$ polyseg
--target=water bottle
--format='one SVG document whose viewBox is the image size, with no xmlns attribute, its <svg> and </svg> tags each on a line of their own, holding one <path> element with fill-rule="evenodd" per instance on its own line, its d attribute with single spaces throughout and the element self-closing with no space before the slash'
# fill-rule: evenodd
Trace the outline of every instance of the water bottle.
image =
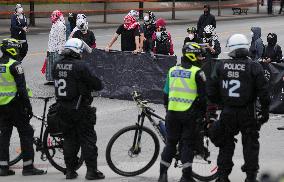
<svg viewBox="0 0 284 182">
<path fill-rule="evenodd" d="M 165 137 L 167 136 L 166 128 L 164 122 L 163 121 L 159 121 L 159 126 L 161 134 Z"/>
</svg>

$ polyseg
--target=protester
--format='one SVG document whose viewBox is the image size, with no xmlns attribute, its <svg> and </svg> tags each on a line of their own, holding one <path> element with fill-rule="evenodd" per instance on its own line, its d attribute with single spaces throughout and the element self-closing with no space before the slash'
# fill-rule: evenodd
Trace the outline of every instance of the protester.
<svg viewBox="0 0 284 182">
<path fill-rule="evenodd" d="M 53 85 L 53 81 L 52 70 L 54 66 L 55 63 L 60 59 L 60 55 L 63 49 L 64 49 L 64 45 L 66 41 L 66 30 L 65 21 L 62 12 L 58 10 L 56 10 L 52 12 L 51 17 L 52 26 L 49 35 L 48 47 L 47 56 L 46 75 L 46 79 L 48 81 L 44 84 L 47 85 Z"/>
<path fill-rule="evenodd" d="M 15 9 L 15 13 L 12 15 L 11 20 L 11 29 L 10 27 L 11 34 L 11 38 L 17 39 L 22 41 L 20 51 L 19 57 L 17 61 L 21 61 L 20 62 L 24 59 L 27 54 L 28 50 L 28 45 L 27 41 L 26 34 L 28 31 L 27 19 L 24 13 L 24 12 L 23 8 L 21 4 L 17 4 Z"/>
<path fill-rule="evenodd" d="M 280 1 L 280 5 L 279 14 L 283 13 L 282 12 L 282 11 L 284 4 L 284 0 L 282 0 Z"/>
<path fill-rule="evenodd" d="M 142 27 L 141 25 L 140 27 L 139 18 L 139 12 L 135 10 L 129 10 L 131 11 L 127 14 L 133 16 L 138 24 L 139 26 L 139 45 L 140 43 L 139 48 L 139 52 L 142 52 L 143 50 L 143 45 L 145 38 L 144 31 Z"/>
<path fill-rule="evenodd" d="M 109 51 L 112 46 L 116 41 L 119 36 L 120 34 L 121 36 L 121 51 L 132 51 L 135 53 L 139 52 L 140 48 L 140 44 L 139 39 L 140 34 L 139 27 L 140 27 L 138 21 L 137 23 L 136 18 L 129 14 L 124 17 L 124 24 L 120 25 L 117 30 L 113 37 L 107 46 L 106 45 L 105 51 Z"/>
<path fill-rule="evenodd" d="M 269 43 L 265 46 L 264 51 L 262 58 L 263 58 L 263 62 L 269 63 L 272 62 L 276 62 L 278 63 L 283 62 L 282 57 L 282 51 L 281 47 L 277 44 L 277 35 L 274 33 L 269 33 L 267 37 L 267 43 Z"/>
<path fill-rule="evenodd" d="M 77 20 L 82 19 L 86 21 L 87 21 L 87 18 L 85 14 L 77 14 L 77 16 L 75 22 L 75 26 L 71 33 L 70 34 L 68 38 L 68 39 L 72 38 L 74 33 L 78 30 L 79 30 L 76 25 Z"/>
<path fill-rule="evenodd" d="M 199 39 L 197 32 L 197 29 L 194 27 L 188 27 L 187 30 L 188 35 L 184 40 L 184 44 L 188 43 L 186 42 L 192 42 L 199 43 L 203 42 Z"/>
<path fill-rule="evenodd" d="M 55 63 L 55 68 L 53 73 L 55 81 L 55 89 L 56 101 L 58 105 L 58 116 L 60 117 L 64 140 L 63 149 L 64 159 L 66 166 L 66 179 L 72 179 L 77 178 L 76 167 L 78 163 L 77 154 L 80 148 L 86 164 L 87 170 L 85 178 L 88 180 L 104 179 L 105 177 L 103 173 L 98 170 L 97 159 L 98 153 L 98 149 L 96 145 L 97 139 L 96 133 L 93 126 L 96 124 L 96 108 L 91 106 L 93 99 L 91 95 L 91 91 L 98 91 L 103 88 L 101 80 L 97 78 L 93 70 L 89 68 L 86 61 L 82 60 L 82 52 L 88 47 L 82 40 L 75 38 L 71 38 L 66 42 L 64 50 L 62 54 L 63 58 L 59 62 Z M 63 88 L 61 84 L 65 85 Z M 67 74 L 62 74 L 63 72 Z"/>
<path fill-rule="evenodd" d="M 68 39 L 71 33 L 76 26 L 76 24 L 77 14 L 75 13 L 69 13 L 68 19 L 68 23 L 66 27 L 66 39 Z"/>
<path fill-rule="evenodd" d="M 252 39 L 250 49 L 249 47 L 250 56 L 253 60 L 257 61 L 262 57 L 264 49 L 264 46 L 263 42 L 261 38 L 261 28 L 259 27 L 252 27 L 251 30 Z"/>
<path fill-rule="evenodd" d="M 76 27 L 79 29 L 73 34 L 73 38 L 77 38 L 83 40 L 88 46 L 92 48 L 96 48 L 96 41 L 93 31 L 90 31 L 88 28 L 88 23 L 86 19 L 78 19 L 76 22 Z"/>
<path fill-rule="evenodd" d="M 245 182 L 257 182 L 256 178 L 259 168 L 259 131 L 261 125 L 268 121 L 269 117 L 269 104 L 270 102 L 268 82 L 264 75 L 263 69 L 259 62 L 253 61 L 249 58 L 249 42 L 245 36 L 241 34 L 234 34 L 226 41 L 230 51 L 228 55 L 232 58 L 217 62 L 216 73 L 209 81 L 208 79 L 207 93 L 209 100 L 213 103 L 224 105 L 220 119 L 221 134 L 220 138 L 223 142 L 220 142 L 218 160 L 217 158 L 218 172 L 217 170 L 218 178 L 215 182 L 230 182 L 229 177 L 234 165 L 232 160 L 235 147 L 235 137 L 238 133 L 242 133 L 242 140 L 244 160 L 244 164 L 241 168 L 246 174 Z M 257 118 L 255 104 L 258 97 L 261 107 Z"/>
<path fill-rule="evenodd" d="M 9 169 L 9 149 L 11 136 L 13 131 L 13 127 L 16 127 L 18 132 L 21 143 L 21 154 L 23 158 L 23 167 L 22 174 L 23 176 L 40 175 L 45 174 L 45 171 L 34 168 L 34 154 L 33 143 L 34 129 L 30 124 L 30 120 L 33 116 L 32 107 L 29 98 L 33 94 L 27 87 L 23 68 L 20 63 L 21 62 L 16 61 L 19 54 L 20 41 L 12 38 L 8 39 L 4 39 L 0 44 L 3 55 L 0 59 L 1 74 L 0 91 L 0 147 L 1 145 L 0 154 L 0 176 L 8 176 L 15 175 L 15 171 Z M 9 181 L 7 178 L 0 181 Z"/>
<path fill-rule="evenodd" d="M 155 32 L 156 30 L 156 18 L 153 12 L 149 11 L 147 11 L 145 16 L 144 17 L 144 25 L 143 23 L 142 27 L 144 34 L 145 40 L 144 38 L 143 45 L 143 51 L 145 52 L 149 52 L 151 51 L 153 47 L 153 43 L 152 36 Z"/>
<path fill-rule="evenodd" d="M 166 23 L 164 19 L 160 18 L 156 21 L 156 32 L 152 35 L 153 45 L 153 51 L 155 54 L 172 55 L 174 54 L 173 45 L 173 44 L 170 33 L 166 31 Z"/>
<path fill-rule="evenodd" d="M 203 34 L 204 28 L 208 25 L 212 25 L 215 29 L 216 27 L 216 23 L 215 16 L 210 13 L 210 6 L 208 5 L 204 5 L 204 14 L 201 15 L 199 19 L 197 24 L 197 28 L 198 36 L 201 38 L 203 38 Z"/>
</svg>

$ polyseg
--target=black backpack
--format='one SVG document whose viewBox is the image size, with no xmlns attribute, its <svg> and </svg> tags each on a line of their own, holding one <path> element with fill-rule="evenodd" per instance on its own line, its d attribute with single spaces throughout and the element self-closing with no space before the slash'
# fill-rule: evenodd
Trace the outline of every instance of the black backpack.
<svg viewBox="0 0 284 182">
<path fill-rule="evenodd" d="M 170 52 L 170 45 L 171 47 L 170 43 L 169 36 L 167 32 L 163 31 L 162 33 L 161 31 L 161 36 L 156 38 L 155 43 L 156 50 L 156 54 L 161 54 L 168 55 Z M 156 34 L 157 36 L 157 31 Z"/>
</svg>

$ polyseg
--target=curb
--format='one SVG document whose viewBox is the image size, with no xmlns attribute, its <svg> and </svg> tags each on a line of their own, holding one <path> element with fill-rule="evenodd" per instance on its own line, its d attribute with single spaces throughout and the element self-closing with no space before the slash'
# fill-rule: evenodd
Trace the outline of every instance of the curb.
<svg viewBox="0 0 284 182">
<path fill-rule="evenodd" d="M 225 21 L 237 20 L 252 19 L 266 18 L 282 16 L 280 15 L 269 15 L 266 14 L 262 15 L 253 16 L 245 15 L 241 15 L 241 17 L 233 17 L 225 18 L 227 17 L 222 18 L 222 16 L 220 17 L 216 17 L 216 21 L 218 22 Z M 199 21 L 197 20 L 171 20 L 167 22 L 167 25 L 176 25 L 191 24 L 195 24 Z M 117 23 L 114 23 L 116 24 L 107 24 L 100 26 L 91 26 L 88 28 L 94 30 L 99 29 L 104 29 L 115 28 L 121 24 Z M 48 32 L 50 29 L 50 27 L 47 28 L 45 27 L 41 28 L 30 28 L 30 30 L 29 34 L 34 35 L 32 34 L 44 33 Z M 10 32 L 1 32 L 0 35 L 10 34 Z"/>
</svg>

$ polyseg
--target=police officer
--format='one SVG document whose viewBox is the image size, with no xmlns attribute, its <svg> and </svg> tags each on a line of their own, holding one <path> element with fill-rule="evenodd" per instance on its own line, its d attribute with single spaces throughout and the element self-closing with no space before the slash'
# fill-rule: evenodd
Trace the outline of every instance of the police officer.
<svg viewBox="0 0 284 182">
<path fill-rule="evenodd" d="M 13 128 L 13 126 L 17 128 L 19 135 L 21 143 L 21 149 L 23 153 L 23 169 L 22 173 L 24 176 L 33 175 L 39 175 L 44 174 L 43 170 L 36 169 L 33 164 L 34 160 L 33 139 L 34 130 L 30 124 L 30 118 L 33 116 L 31 102 L 30 104 L 29 96 L 32 93 L 27 88 L 23 69 L 20 63 L 16 61 L 19 55 L 19 50 L 20 44 L 18 40 L 10 38 L 3 40 L 1 44 L 0 44 L 3 55 L 0 59 L 0 147 L 1 145 L 0 154 L 0 176 L 7 176 L 16 174 L 13 170 L 10 170 L 8 165 L 9 159 L 9 150 L 10 140 Z"/>
<path fill-rule="evenodd" d="M 174 66 L 169 71 L 164 89 L 164 103 L 168 111 L 166 117 L 167 141 L 161 156 L 159 182 L 167 182 L 167 171 L 176 153 L 176 147 L 178 143 L 182 143 L 181 156 L 181 160 L 183 164 L 183 174 L 180 182 L 193 182 L 195 181 L 192 176 L 192 164 L 194 155 L 193 148 L 195 137 L 194 133 L 196 126 L 196 119 L 205 113 L 206 109 L 205 88 L 205 82 L 206 80 L 204 72 L 200 70 L 197 66 L 194 66 L 198 61 L 203 59 L 201 53 L 202 51 L 200 46 L 196 43 L 189 42 L 185 44 L 182 51 L 183 55 L 180 66 Z"/>
<path fill-rule="evenodd" d="M 228 177 L 232 170 L 233 164 L 232 158 L 234 153 L 235 145 L 234 140 L 234 136 L 241 132 L 242 136 L 243 151 L 245 164 L 242 167 L 242 171 L 246 173 L 247 176 L 244 182 L 257 182 L 256 178 L 259 167 L 258 157 L 259 155 L 259 129 L 260 125 L 268 121 L 269 117 L 269 104 L 268 83 L 264 75 L 264 71 L 260 63 L 253 61 L 249 57 L 249 43 L 246 37 L 241 34 L 234 34 L 228 39 L 227 46 L 230 50 L 229 56 L 232 58 L 230 59 L 219 61 L 216 66 L 215 75 L 208 83 L 208 88 L 207 92 L 210 100 L 215 103 L 221 102 L 224 105 L 220 122 L 225 127 L 224 138 L 224 142 L 220 147 L 219 153 L 217 161 L 218 167 L 218 182 L 228 182 L 230 181 Z M 258 96 L 261 106 L 261 110 L 258 117 L 256 118 L 255 103 Z"/>
<path fill-rule="evenodd" d="M 83 51 L 88 45 L 81 40 L 76 38 L 71 38 L 66 42 L 63 54 L 64 58 L 55 64 L 53 75 L 55 79 L 55 93 L 59 107 L 58 114 L 62 121 L 62 127 L 64 139 L 64 158 L 67 168 L 66 179 L 75 179 L 78 175 L 75 171 L 78 161 L 77 154 L 80 148 L 80 146 L 87 168 L 87 172 L 85 178 L 88 180 L 102 179 L 106 177 L 97 169 L 97 148 L 96 144 L 97 138 L 94 126 L 96 123 L 96 117 L 95 108 L 90 106 L 93 100 L 91 93 L 94 90 L 102 90 L 102 83 L 89 68 L 86 61 L 82 60 L 82 55 Z"/>
</svg>

